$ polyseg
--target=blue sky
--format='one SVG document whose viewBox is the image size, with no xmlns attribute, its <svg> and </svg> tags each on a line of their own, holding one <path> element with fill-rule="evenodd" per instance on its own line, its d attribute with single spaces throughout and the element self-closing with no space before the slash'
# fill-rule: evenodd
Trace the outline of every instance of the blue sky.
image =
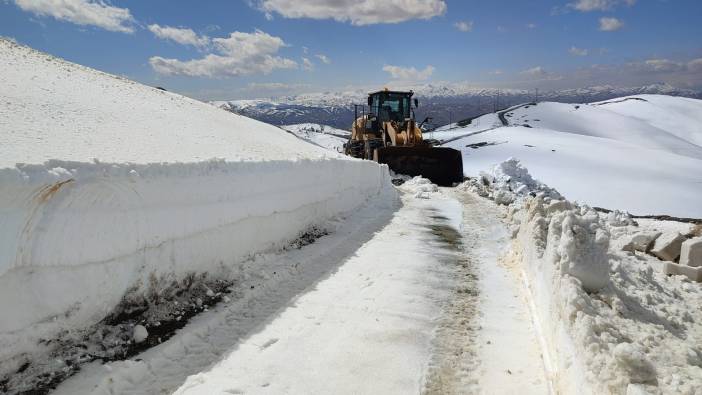
<svg viewBox="0 0 702 395">
<path fill-rule="evenodd" d="M 94 0 L 0 0 L 0 34 L 32 47 L 81 64 L 202 99 L 221 99 L 270 96 L 386 84 L 390 81 L 429 83 L 462 82 L 484 87 L 561 89 L 603 84 L 630 86 L 667 82 L 677 87 L 702 88 L 702 0 L 518 0 L 488 1 L 414 0 L 210 0 L 206 1 L 136 0 L 107 2 Z"/>
</svg>

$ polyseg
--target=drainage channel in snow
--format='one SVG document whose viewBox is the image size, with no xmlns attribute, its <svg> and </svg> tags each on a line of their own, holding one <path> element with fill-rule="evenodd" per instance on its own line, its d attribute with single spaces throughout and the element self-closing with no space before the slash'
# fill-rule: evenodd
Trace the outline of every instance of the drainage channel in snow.
<svg viewBox="0 0 702 395">
<path fill-rule="evenodd" d="M 464 224 L 463 228 L 465 249 L 468 258 L 477 264 L 480 299 L 478 330 L 476 339 L 477 345 L 474 375 L 478 390 L 473 392 L 496 394 L 545 394 L 551 391 L 546 375 L 537 331 L 532 320 L 526 292 L 523 287 L 519 270 L 503 259 L 507 248 L 508 239 L 507 230 L 500 220 L 501 214 L 496 205 L 469 192 L 452 190 L 448 192 L 463 203 Z"/>
</svg>

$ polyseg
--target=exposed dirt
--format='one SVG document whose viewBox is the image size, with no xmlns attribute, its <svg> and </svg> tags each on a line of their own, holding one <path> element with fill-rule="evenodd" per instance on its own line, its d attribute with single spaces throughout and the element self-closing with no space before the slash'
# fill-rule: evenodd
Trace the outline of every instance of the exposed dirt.
<svg viewBox="0 0 702 395">
<path fill-rule="evenodd" d="M 702 219 L 694 218 L 677 217 L 666 215 L 638 215 L 630 214 L 631 218 L 637 219 L 652 219 L 664 221 L 670 221 L 686 223 L 695 224 L 702 226 Z M 597 207 L 593 207 L 593 209 L 599 212 L 609 213 L 613 211 L 608 209 Z"/>
<path fill-rule="evenodd" d="M 491 142 L 484 141 L 483 142 L 479 142 L 466 145 L 466 147 L 468 147 L 472 149 L 478 149 L 483 147 L 496 145 L 508 143 L 505 141 L 506 142 L 489 141 Z"/>
<path fill-rule="evenodd" d="M 78 372 L 84 364 L 97 360 L 105 362 L 127 359 L 170 338 L 193 317 L 221 301 L 230 290 L 234 282 L 208 278 L 207 274 L 192 274 L 180 281 L 173 281 L 166 287 L 156 291 L 164 280 L 151 279 L 152 285 L 146 293 L 134 289 L 126 294 L 121 302 L 112 313 L 100 322 L 88 328 L 62 332 L 57 338 L 40 341 L 51 352 L 44 358 L 26 362 L 11 376 L 0 382 L 0 392 L 4 394 L 47 394 L 64 380 Z M 148 330 L 148 337 L 138 344 L 132 339 L 135 325 L 142 325 Z"/>
</svg>

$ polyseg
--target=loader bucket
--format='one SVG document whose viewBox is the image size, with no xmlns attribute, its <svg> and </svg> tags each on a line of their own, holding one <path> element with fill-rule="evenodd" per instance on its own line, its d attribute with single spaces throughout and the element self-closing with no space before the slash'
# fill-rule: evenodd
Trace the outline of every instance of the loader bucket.
<svg viewBox="0 0 702 395">
<path fill-rule="evenodd" d="M 411 176 L 421 176 L 430 180 L 434 183 L 441 186 L 451 186 L 456 182 L 463 182 L 463 175 L 462 156 L 460 151 L 454 149 L 443 147 L 414 147 L 390 146 L 381 148 L 376 151 L 378 162 L 387 164 L 394 172 Z"/>
</svg>

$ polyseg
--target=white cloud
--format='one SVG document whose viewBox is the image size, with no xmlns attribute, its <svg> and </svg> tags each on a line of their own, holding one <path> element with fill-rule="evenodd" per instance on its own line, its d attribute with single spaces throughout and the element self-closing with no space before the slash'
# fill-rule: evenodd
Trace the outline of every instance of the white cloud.
<svg viewBox="0 0 702 395">
<path fill-rule="evenodd" d="M 544 68 L 540 66 L 538 66 L 525 70 L 519 73 L 522 74 L 532 76 L 542 76 L 546 74 L 546 72 Z"/>
<path fill-rule="evenodd" d="M 174 59 L 167 59 L 157 56 L 150 58 L 149 62 L 154 70 L 160 74 L 193 76 L 214 78 L 221 77 L 229 77 L 256 74 L 267 74 L 277 69 L 287 69 L 299 67 L 295 61 L 275 55 L 285 44 L 281 38 L 272 36 L 257 29 L 254 33 L 232 32 L 228 38 L 213 38 L 211 42 L 218 54 L 211 53 L 200 59 L 185 61 Z"/>
<path fill-rule="evenodd" d="M 525 26 L 529 29 L 534 29 L 538 26 L 537 25 L 533 23 L 530 23 Z"/>
<path fill-rule="evenodd" d="M 589 52 L 587 49 L 580 48 L 573 46 L 569 49 L 569 53 L 575 56 L 587 56 Z"/>
<path fill-rule="evenodd" d="M 502 70 L 498 69 L 490 71 L 489 70 L 488 74 L 498 76 L 496 75 L 501 75 L 505 73 Z"/>
<path fill-rule="evenodd" d="M 637 71 L 652 72 L 673 72 L 682 71 L 687 68 L 687 64 L 680 62 L 673 61 L 668 59 L 650 59 L 638 62 L 633 62 L 626 65 L 631 69 Z"/>
<path fill-rule="evenodd" d="M 332 19 L 343 22 L 349 22 L 354 25 L 364 25 L 386 23 L 397 23 L 415 19 L 426 19 L 445 14 L 447 7 L 444 0 L 258 0 L 259 8 L 267 14 L 277 13 L 287 18 Z"/>
<path fill-rule="evenodd" d="M 615 31 L 621 29 L 624 25 L 623 21 L 613 17 L 603 17 L 599 19 L 600 26 L 598 30 L 605 31 Z"/>
<path fill-rule="evenodd" d="M 310 84 L 290 84 L 277 82 L 255 83 L 256 82 L 248 84 L 245 90 L 250 91 L 289 91 L 306 88 L 310 88 Z"/>
<path fill-rule="evenodd" d="M 178 28 L 166 26 L 161 26 L 157 24 L 148 25 L 148 29 L 158 37 L 163 39 L 170 40 L 183 45 L 191 45 L 196 47 L 203 48 L 209 45 L 210 41 L 209 37 L 205 36 L 198 36 L 192 29 L 184 28 Z"/>
<path fill-rule="evenodd" d="M 15 4 L 23 10 L 39 16 L 49 16 L 59 20 L 70 22 L 79 25 L 86 25 L 95 26 L 110 31 L 129 33 L 134 33 L 133 23 L 135 22 L 128 8 L 120 8 L 112 6 L 101 0 L 14 0 Z"/>
<path fill-rule="evenodd" d="M 698 58 L 698 59 L 691 60 L 691 61 L 687 63 L 687 68 L 692 72 L 701 72 L 702 74 L 702 58 Z"/>
<path fill-rule="evenodd" d="M 462 32 L 471 32 L 473 29 L 473 21 L 459 21 L 454 24 L 454 27 L 458 30 Z"/>
<path fill-rule="evenodd" d="M 585 12 L 596 11 L 607 11 L 612 9 L 621 4 L 625 4 L 629 6 L 633 6 L 637 0 L 577 0 L 574 2 L 569 4 L 569 6 L 579 11 Z"/>
<path fill-rule="evenodd" d="M 303 62 L 303 66 L 302 64 L 303 69 L 307 71 L 311 71 L 314 70 L 314 64 L 307 58 L 304 57 L 302 58 Z"/>
<path fill-rule="evenodd" d="M 326 55 L 322 54 L 316 54 L 315 57 L 316 57 L 325 64 L 330 64 L 331 62 L 331 61 Z"/>
<path fill-rule="evenodd" d="M 410 81 L 425 80 L 429 78 L 433 73 L 435 69 L 433 66 L 429 65 L 423 70 L 418 70 L 414 67 L 407 68 L 398 66 L 388 65 L 383 66 L 383 71 L 384 71 L 390 74 L 393 79 L 397 79 L 405 81 Z"/>
<path fill-rule="evenodd" d="M 666 59 L 651 59 L 644 62 L 647 67 L 652 71 L 660 71 L 664 72 L 679 71 L 684 69 L 686 67 L 683 64 Z"/>
<path fill-rule="evenodd" d="M 563 77 L 556 74 L 552 72 L 548 71 L 541 66 L 537 66 L 520 72 L 520 74 L 528 77 L 532 79 L 536 79 L 546 81 L 557 81 L 563 79 Z"/>
</svg>

